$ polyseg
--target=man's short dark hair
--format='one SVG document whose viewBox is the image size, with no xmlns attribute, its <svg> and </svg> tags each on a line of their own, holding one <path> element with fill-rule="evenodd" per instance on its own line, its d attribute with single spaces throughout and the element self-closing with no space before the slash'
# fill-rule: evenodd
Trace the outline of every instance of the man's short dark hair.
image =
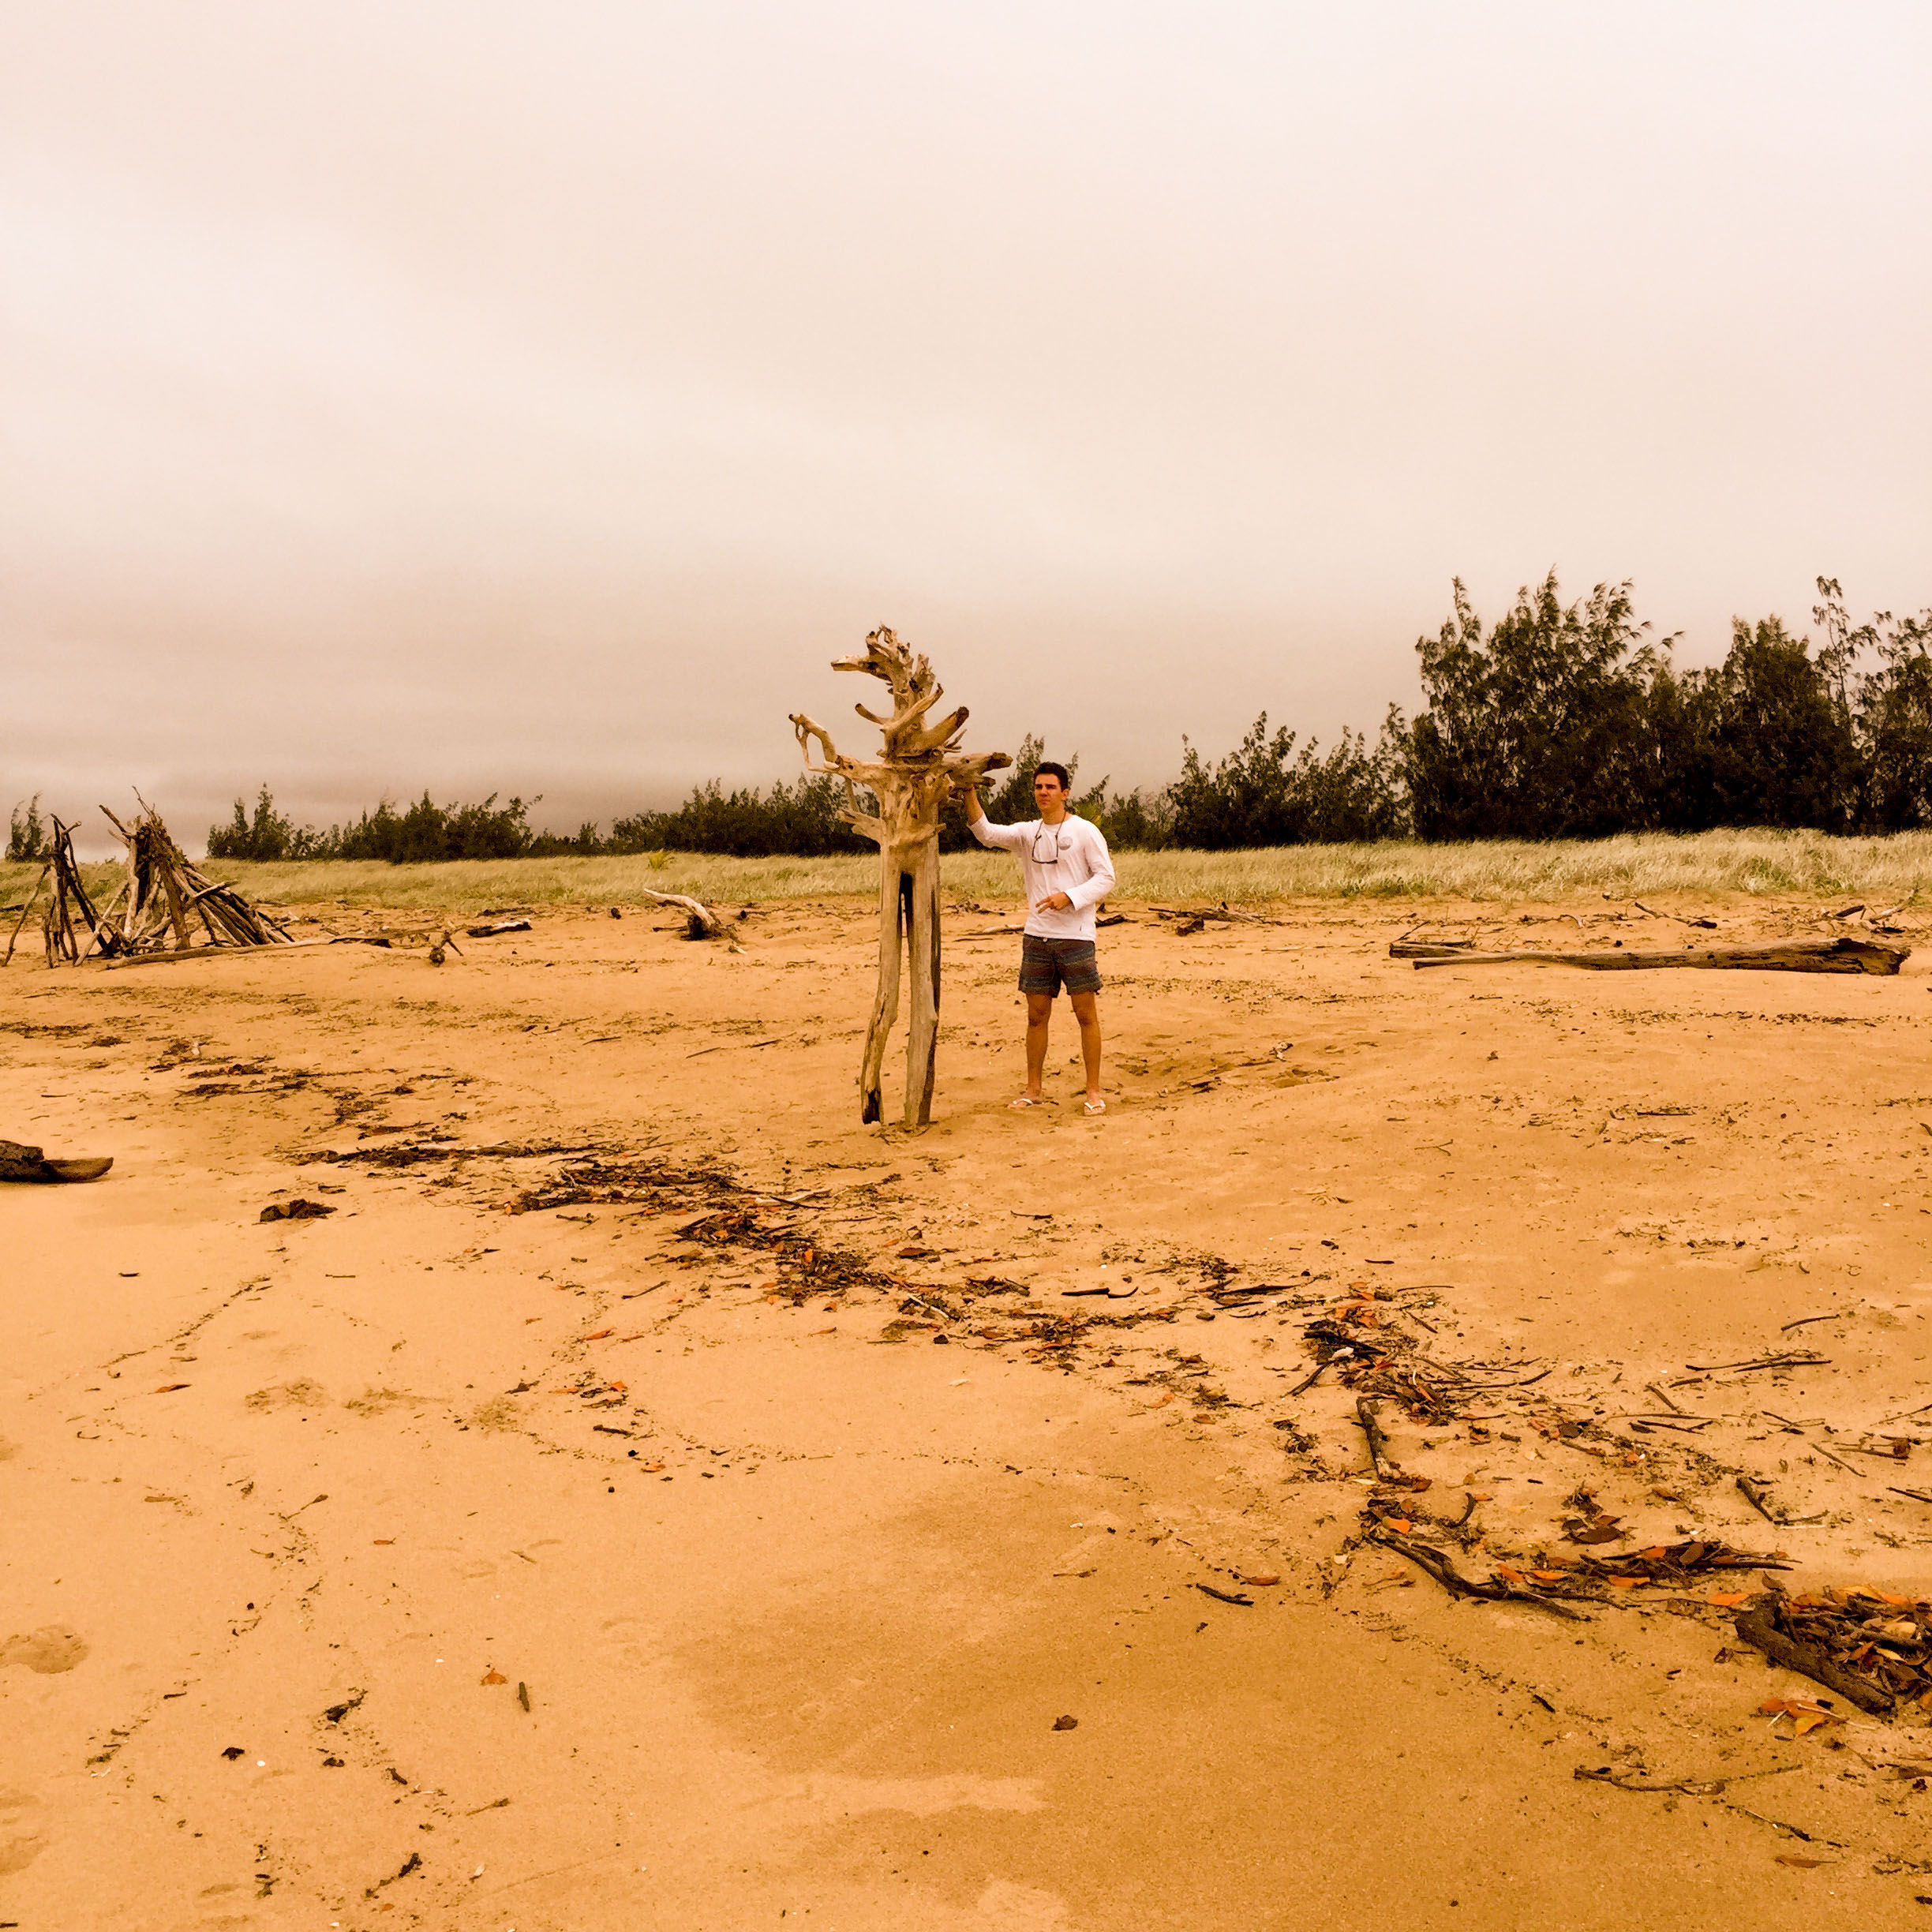
<svg viewBox="0 0 1932 1932">
<path fill-rule="evenodd" d="M 1063 792 L 1070 792 L 1071 785 L 1070 774 L 1065 766 L 1056 762 L 1042 761 L 1036 768 L 1035 777 L 1043 774 L 1050 775 L 1057 779 Z"/>
</svg>

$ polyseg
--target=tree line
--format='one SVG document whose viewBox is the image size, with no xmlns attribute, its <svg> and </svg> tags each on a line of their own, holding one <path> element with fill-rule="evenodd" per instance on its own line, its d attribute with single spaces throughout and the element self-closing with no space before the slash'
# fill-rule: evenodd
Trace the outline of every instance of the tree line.
<svg viewBox="0 0 1932 1932">
<path fill-rule="evenodd" d="M 1728 653 L 1719 666 L 1683 671 L 1672 662 L 1677 635 L 1657 637 L 1636 616 L 1631 584 L 1603 585 L 1566 604 L 1553 571 L 1486 627 L 1458 578 L 1444 624 L 1417 644 L 1424 704 L 1413 720 L 1391 705 L 1375 739 L 1348 729 L 1327 748 L 1260 717 L 1237 747 L 1212 762 L 1184 738 L 1179 775 L 1166 787 L 1116 792 L 1105 778 L 1080 789 L 1076 755 L 1061 759 L 1075 774 L 1076 808 L 1119 848 L 1211 849 L 1384 839 L 1589 838 L 1635 830 L 1692 832 L 1726 825 L 1883 833 L 1932 825 L 1932 609 L 1900 619 L 1883 611 L 1855 625 L 1837 579 L 1818 579 L 1817 636 L 1792 635 L 1780 616 L 1734 620 Z M 264 788 L 208 833 L 210 857 L 236 859 L 370 859 L 395 863 L 671 850 L 713 854 L 817 856 L 875 849 L 840 821 L 844 788 L 832 778 L 804 775 L 764 790 L 698 785 L 679 807 L 582 826 L 574 836 L 532 829 L 525 800 L 439 804 L 428 794 L 403 810 L 386 799 L 351 823 L 319 829 L 292 822 Z M 1029 735 L 987 808 L 997 820 L 1031 817 L 1032 778 L 1046 747 Z M 13 814 L 8 857 L 34 859 L 45 848 L 36 801 Z M 942 845 L 959 850 L 973 842 L 957 808 L 942 824 Z"/>
</svg>

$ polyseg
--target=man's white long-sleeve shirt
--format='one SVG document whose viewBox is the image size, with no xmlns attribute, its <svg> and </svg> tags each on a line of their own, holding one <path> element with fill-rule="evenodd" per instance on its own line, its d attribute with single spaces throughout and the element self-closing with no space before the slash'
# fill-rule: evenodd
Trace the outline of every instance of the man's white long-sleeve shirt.
<svg viewBox="0 0 1932 1932">
<path fill-rule="evenodd" d="M 983 845 L 1017 852 L 1021 859 L 1025 893 L 1029 910 L 1024 931 L 1049 938 L 1094 940 L 1096 930 L 1095 908 L 1114 889 L 1117 882 L 1105 839 L 1093 824 L 1069 814 L 1056 827 L 1039 820 L 1010 825 L 998 825 L 982 816 L 969 822 L 974 835 Z M 1054 893 L 1065 893 L 1071 903 L 1066 908 L 1045 909 L 1039 902 Z"/>
</svg>

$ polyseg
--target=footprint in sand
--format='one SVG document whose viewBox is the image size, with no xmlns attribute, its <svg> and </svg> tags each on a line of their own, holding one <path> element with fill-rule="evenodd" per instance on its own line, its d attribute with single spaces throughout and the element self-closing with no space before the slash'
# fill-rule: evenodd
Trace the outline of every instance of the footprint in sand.
<svg viewBox="0 0 1932 1932">
<path fill-rule="evenodd" d="M 0 1667 L 18 1664 L 41 1674 L 56 1674 L 72 1670 L 89 1654 L 89 1647 L 69 1627 L 51 1624 L 25 1634 L 13 1634 L 0 1644 Z"/>
<path fill-rule="evenodd" d="M 0 1789 L 0 1877 L 22 1870 L 46 1848 L 47 1840 L 36 1828 L 39 1805 L 31 1793 L 19 1789 Z"/>
<path fill-rule="evenodd" d="M 313 1408 L 326 1406 L 329 1400 L 326 1390 L 313 1380 L 301 1379 L 250 1392 L 245 1400 L 247 1407 L 256 1411 L 270 1411 L 290 1406 Z"/>
<path fill-rule="evenodd" d="M 1052 1893 L 1002 1879 L 990 1882 L 975 1902 L 973 1924 L 987 1932 L 1063 1932 L 1069 1923 L 1069 1908 L 1064 1900 Z"/>
</svg>

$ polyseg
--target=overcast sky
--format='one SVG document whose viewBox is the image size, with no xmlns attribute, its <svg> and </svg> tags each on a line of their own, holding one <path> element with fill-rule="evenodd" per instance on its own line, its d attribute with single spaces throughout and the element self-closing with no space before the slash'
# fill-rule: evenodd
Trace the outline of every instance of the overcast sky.
<svg viewBox="0 0 1932 1932">
<path fill-rule="evenodd" d="M 1866 5 L 1088 4 L 414 4 L 11 2 L 0 21 L 0 802 L 38 790 L 66 814 L 144 789 L 191 843 L 228 797 L 267 781 L 298 816 L 326 821 L 391 793 L 543 792 L 540 823 L 668 803 L 700 777 L 766 781 L 797 769 L 786 712 L 810 709 L 861 749 L 856 683 L 826 667 L 885 621 L 929 652 L 982 749 L 1034 730 L 1118 784 L 1171 777 L 1185 734 L 1218 753 L 1260 711 L 1324 737 L 1415 701 L 1414 638 L 1442 622 L 1458 572 L 1487 615 L 1553 564 L 1571 592 L 1623 576 L 1688 663 L 1720 656 L 1733 612 L 1807 623 L 1816 574 L 1840 575 L 1855 610 L 1932 604 L 1932 6 Z"/>
</svg>

